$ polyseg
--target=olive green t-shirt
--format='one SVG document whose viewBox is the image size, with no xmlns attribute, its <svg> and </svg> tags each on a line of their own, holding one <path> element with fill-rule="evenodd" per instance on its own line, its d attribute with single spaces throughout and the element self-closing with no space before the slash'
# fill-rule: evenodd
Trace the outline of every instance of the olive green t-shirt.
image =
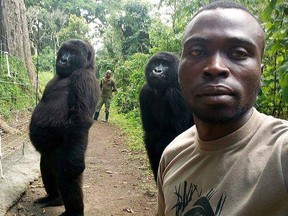
<svg viewBox="0 0 288 216">
<path fill-rule="evenodd" d="M 283 120 L 262 114 L 253 108 L 253 113 L 250 119 L 240 128 L 234 132 L 222 138 L 211 141 L 204 141 L 199 138 L 195 125 L 178 136 L 166 148 L 162 156 L 158 173 L 158 216 L 165 216 L 215 215 L 228 216 L 258 216 L 262 215 L 273 216 L 281 216 L 288 215 L 288 121 Z"/>
<path fill-rule="evenodd" d="M 108 79 L 107 80 L 104 76 L 104 78 L 102 78 L 100 83 L 101 91 L 101 96 L 104 98 L 112 98 L 112 92 L 117 90 L 116 87 L 114 80 L 110 78 Z"/>
</svg>

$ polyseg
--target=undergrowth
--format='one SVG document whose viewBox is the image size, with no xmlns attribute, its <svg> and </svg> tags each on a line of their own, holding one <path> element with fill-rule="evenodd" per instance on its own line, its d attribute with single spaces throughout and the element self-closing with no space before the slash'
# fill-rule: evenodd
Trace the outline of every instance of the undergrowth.
<svg viewBox="0 0 288 216">
<path fill-rule="evenodd" d="M 124 134 L 126 139 L 125 144 L 129 150 L 133 152 L 138 152 L 132 156 L 139 161 L 140 161 L 142 173 L 146 176 L 153 176 L 145 148 L 143 140 L 143 131 L 140 117 L 139 113 L 135 111 L 133 112 L 130 111 L 128 114 L 125 114 L 117 112 L 116 102 L 115 104 L 112 99 L 112 103 L 110 109 L 111 120 L 110 122 L 120 129 Z"/>
<path fill-rule="evenodd" d="M 136 111 L 134 112 L 129 112 L 128 114 L 118 113 L 116 108 L 115 101 L 114 103 L 112 99 L 111 112 L 110 110 L 111 121 L 125 133 L 127 139 L 127 143 L 128 147 L 130 150 L 139 151 L 144 151 L 145 149 L 143 141 L 143 131 L 140 118 L 138 113 Z"/>
<path fill-rule="evenodd" d="M 33 97 L 35 90 L 30 83 L 29 77 L 23 61 L 12 56 L 9 55 L 8 62 L 5 55 L 1 55 L 0 62 L 0 101 L 1 99 L 0 114 L 1 118 L 8 120 L 12 117 L 13 111 L 17 111 L 26 109 L 30 107 L 35 103 L 35 97 Z"/>
</svg>

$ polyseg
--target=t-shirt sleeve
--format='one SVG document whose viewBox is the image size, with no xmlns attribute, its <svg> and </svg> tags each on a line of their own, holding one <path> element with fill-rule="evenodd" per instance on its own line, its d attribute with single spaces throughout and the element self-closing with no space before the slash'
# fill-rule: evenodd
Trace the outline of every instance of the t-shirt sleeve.
<svg viewBox="0 0 288 216">
<path fill-rule="evenodd" d="M 288 132 L 286 132 L 284 137 L 283 140 L 283 144 L 281 157 L 282 171 L 284 179 L 284 182 L 286 186 L 287 194 L 288 192 Z"/>
<path fill-rule="evenodd" d="M 164 166 L 163 159 L 162 157 L 159 166 L 157 178 L 157 187 L 158 191 L 157 198 L 157 216 L 165 216 L 165 201 L 163 192 L 162 188 L 163 184 L 163 174 Z"/>
</svg>

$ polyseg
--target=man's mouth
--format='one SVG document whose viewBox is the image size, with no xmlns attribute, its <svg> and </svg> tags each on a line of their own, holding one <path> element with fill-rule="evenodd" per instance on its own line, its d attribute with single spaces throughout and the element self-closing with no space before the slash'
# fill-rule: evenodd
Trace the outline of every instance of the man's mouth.
<svg viewBox="0 0 288 216">
<path fill-rule="evenodd" d="M 223 85 L 206 85 L 208 86 L 200 87 L 196 94 L 201 101 L 205 104 L 210 105 L 217 105 L 226 104 L 233 99 L 234 95 L 235 95 L 231 89 L 231 88 L 228 87 Z"/>
</svg>

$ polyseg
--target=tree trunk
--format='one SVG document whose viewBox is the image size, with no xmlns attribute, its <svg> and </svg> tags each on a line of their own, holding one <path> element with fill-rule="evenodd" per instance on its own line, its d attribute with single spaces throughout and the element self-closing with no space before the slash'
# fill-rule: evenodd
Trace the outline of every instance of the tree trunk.
<svg viewBox="0 0 288 216">
<path fill-rule="evenodd" d="M 26 10 L 24 0 L 0 0 L 0 42 L 2 51 L 6 52 L 10 55 L 15 56 L 23 60 L 28 71 L 28 75 L 30 79 L 32 86 L 36 87 L 37 78 L 36 80 L 36 75 L 34 67 L 32 60 L 29 37 L 28 28 L 26 17 Z"/>
</svg>

